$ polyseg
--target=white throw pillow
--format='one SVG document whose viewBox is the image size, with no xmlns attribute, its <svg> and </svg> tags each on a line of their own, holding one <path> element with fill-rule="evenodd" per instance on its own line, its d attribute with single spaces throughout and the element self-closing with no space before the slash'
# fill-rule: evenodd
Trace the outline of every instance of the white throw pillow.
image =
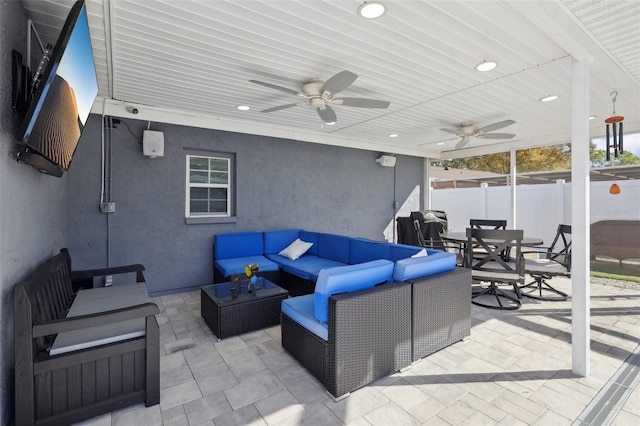
<svg viewBox="0 0 640 426">
<path fill-rule="evenodd" d="M 295 260 L 297 259 L 309 250 L 313 243 L 303 241 L 298 238 L 287 247 L 278 253 L 278 254 L 291 260 Z"/>
<path fill-rule="evenodd" d="M 428 256 L 428 254 L 425 248 L 424 248 L 415 254 L 410 257 L 414 258 L 424 257 Z"/>
</svg>

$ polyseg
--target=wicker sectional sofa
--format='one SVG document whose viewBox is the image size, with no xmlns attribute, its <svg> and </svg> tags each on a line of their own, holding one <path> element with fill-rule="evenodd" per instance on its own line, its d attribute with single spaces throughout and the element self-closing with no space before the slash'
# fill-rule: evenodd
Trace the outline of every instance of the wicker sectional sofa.
<svg viewBox="0 0 640 426">
<path fill-rule="evenodd" d="M 456 254 L 426 249 L 426 256 L 412 257 L 421 251 L 420 247 L 297 230 L 281 230 L 248 233 L 218 234 L 214 243 L 214 273 L 217 280 L 228 280 L 229 275 L 241 272 L 247 263 L 259 263 L 261 272 L 266 271 L 272 281 L 287 289 L 292 297 L 282 302 L 282 346 L 323 384 L 334 399 L 341 399 L 354 390 L 410 365 L 415 361 L 465 338 L 470 335 L 471 291 L 471 270 L 455 267 Z M 277 254 L 298 238 L 313 244 L 306 253 L 294 261 Z"/>
</svg>

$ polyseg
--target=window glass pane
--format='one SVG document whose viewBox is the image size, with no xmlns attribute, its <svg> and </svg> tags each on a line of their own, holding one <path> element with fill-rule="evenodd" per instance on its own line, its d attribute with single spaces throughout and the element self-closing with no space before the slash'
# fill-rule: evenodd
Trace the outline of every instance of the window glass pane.
<svg viewBox="0 0 640 426">
<path fill-rule="evenodd" d="M 208 202 L 206 201 L 193 201 L 193 199 L 190 203 L 190 211 L 192 214 L 195 213 L 207 213 L 208 211 Z"/>
<path fill-rule="evenodd" d="M 208 181 L 208 172 L 204 171 L 190 171 L 190 182 L 193 183 L 207 183 Z"/>
<path fill-rule="evenodd" d="M 209 198 L 212 200 L 225 200 L 226 202 L 227 196 L 227 189 L 225 188 L 210 188 Z"/>
<path fill-rule="evenodd" d="M 190 169 L 195 170 L 208 170 L 208 160 L 207 158 L 197 157 L 191 157 L 190 160 Z"/>
<path fill-rule="evenodd" d="M 190 188 L 190 198 L 193 200 L 208 200 L 208 188 Z"/>
<path fill-rule="evenodd" d="M 227 172 L 228 170 L 228 160 L 224 159 L 212 159 L 214 158 L 210 159 L 209 169 L 213 171 L 222 171 Z"/>
<path fill-rule="evenodd" d="M 210 179 L 209 183 L 220 184 L 227 184 L 228 182 L 228 173 L 226 172 L 211 172 L 210 175 Z"/>
<path fill-rule="evenodd" d="M 226 201 L 211 201 L 210 204 L 210 212 L 215 213 L 226 213 L 227 209 L 227 205 Z"/>
</svg>

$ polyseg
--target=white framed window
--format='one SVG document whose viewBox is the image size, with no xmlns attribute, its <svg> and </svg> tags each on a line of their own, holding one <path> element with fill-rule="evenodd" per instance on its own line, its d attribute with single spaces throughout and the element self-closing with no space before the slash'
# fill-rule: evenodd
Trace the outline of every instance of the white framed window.
<svg viewBox="0 0 640 426">
<path fill-rule="evenodd" d="M 187 218 L 218 217 L 229 217 L 231 213 L 231 196 L 232 192 L 231 183 L 231 158 L 194 155 L 186 155 L 186 191 L 185 214 Z"/>
</svg>

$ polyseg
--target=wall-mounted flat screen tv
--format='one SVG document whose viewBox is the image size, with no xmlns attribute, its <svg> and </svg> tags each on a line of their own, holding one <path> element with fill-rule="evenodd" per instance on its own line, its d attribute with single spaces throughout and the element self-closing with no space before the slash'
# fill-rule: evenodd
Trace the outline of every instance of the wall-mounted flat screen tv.
<svg viewBox="0 0 640 426">
<path fill-rule="evenodd" d="M 74 4 L 66 20 L 56 44 L 53 49 L 44 73 L 30 103 L 18 137 L 28 148 L 44 157 L 62 170 L 68 170 L 70 164 L 94 101 L 98 92 L 98 85 L 84 0 L 80 0 Z"/>
</svg>

